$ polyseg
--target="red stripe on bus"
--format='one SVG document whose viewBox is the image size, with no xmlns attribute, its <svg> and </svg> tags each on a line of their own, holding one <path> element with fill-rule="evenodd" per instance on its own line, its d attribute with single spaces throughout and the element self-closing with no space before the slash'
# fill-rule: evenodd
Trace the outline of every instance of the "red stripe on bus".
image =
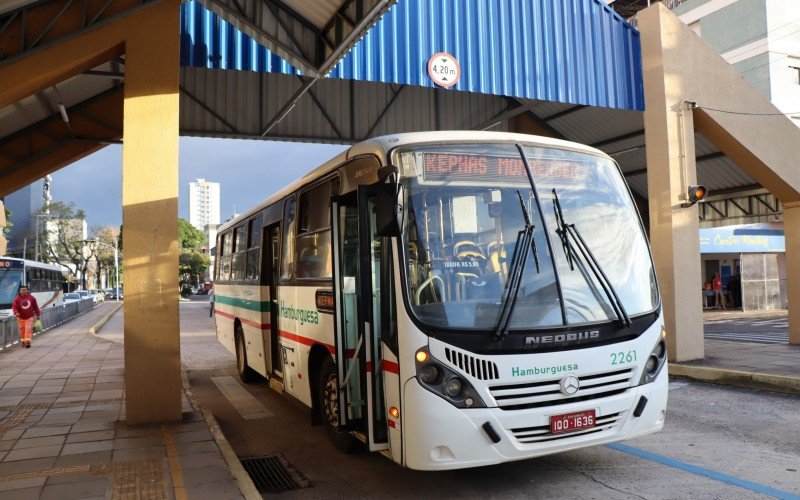
<svg viewBox="0 0 800 500">
<path fill-rule="evenodd" d="M 388 423 L 389 427 L 396 428 L 396 422 L 390 419 L 389 418 Z"/>
<path fill-rule="evenodd" d="M 371 373 L 373 370 L 373 365 L 371 361 L 367 361 L 365 365 L 365 369 L 367 373 Z"/>
<path fill-rule="evenodd" d="M 385 360 L 381 360 L 382 369 L 385 371 L 390 373 L 399 374 L 399 365 L 396 363 L 391 361 Z"/>
<path fill-rule="evenodd" d="M 320 344 L 324 346 L 333 354 L 336 352 L 334 346 L 320 342 L 316 340 L 305 337 L 281 330 L 280 329 L 279 335 L 283 338 L 297 342 L 305 345 L 312 346 L 315 344 Z"/>
<path fill-rule="evenodd" d="M 247 325 L 263 330 L 267 330 L 271 327 L 269 323 L 264 324 L 245 319 L 239 318 L 240 322 Z M 236 319 L 235 315 L 216 309 L 215 314 L 228 318 L 232 319 Z"/>
</svg>

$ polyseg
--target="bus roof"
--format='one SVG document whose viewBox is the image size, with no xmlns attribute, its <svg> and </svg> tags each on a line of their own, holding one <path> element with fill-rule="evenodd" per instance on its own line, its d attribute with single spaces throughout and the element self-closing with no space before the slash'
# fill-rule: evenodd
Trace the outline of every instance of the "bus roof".
<svg viewBox="0 0 800 500">
<path fill-rule="evenodd" d="M 23 262 L 26 267 L 37 267 L 45 269 L 54 270 L 59 272 L 63 272 L 63 268 L 62 265 L 45 263 L 31 260 L 13 257 L 5 256 L 0 256 L 0 260 L 7 261 Z"/>
<path fill-rule="evenodd" d="M 486 142 L 499 143 L 522 143 L 529 145 L 566 149 L 610 158 L 606 153 L 598 149 L 578 143 L 541 136 L 516 133 L 466 130 L 465 131 L 434 131 L 393 134 L 373 138 L 357 143 L 277 192 L 262 202 L 236 217 L 219 226 L 218 234 L 243 221 L 272 204 L 278 201 L 318 178 L 332 171 L 347 160 L 357 156 L 368 154 L 377 154 L 384 161 L 389 151 L 402 146 L 444 143 Z"/>
</svg>

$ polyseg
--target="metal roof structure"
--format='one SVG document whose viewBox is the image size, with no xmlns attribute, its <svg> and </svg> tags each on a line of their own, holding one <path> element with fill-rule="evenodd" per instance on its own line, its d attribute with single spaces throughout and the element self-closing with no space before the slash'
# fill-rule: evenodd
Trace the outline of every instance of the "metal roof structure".
<svg viewBox="0 0 800 500">
<path fill-rule="evenodd" d="M 182 135 L 352 144 L 370 137 L 408 131 L 473 129 L 509 130 L 509 120 L 525 117 L 554 137 L 593 145 L 617 159 L 635 193 L 647 197 L 641 66 L 638 32 L 600 0 L 192 0 L 181 5 L 181 131 Z M 26 144 L 44 140 L 52 149 L 76 140 L 95 143 L 100 146 L 121 141 L 121 123 L 100 123 L 92 111 L 93 106 L 121 106 L 124 83 L 124 57 L 67 80 L 39 94 L 0 110 L 0 170 L 22 168 L 29 159 Z M 740 169 L 698 134 L 696 147 L 699 179 L 713 191 L 758 188 Z M 55 25 L 68 0 L 17 0 L 0 8 L 0 53 L 4 31 L 16 29 L 28 8 L 53 7 Z M 435 52 L 448 51 L 460 61 L 462 78 L 452 89 L 437 88 L 427 76 L 427 59 Z M 87 30 L 126 12 L 119 9 L 99 12 L 81 29 Z M 17 54 L 0 54 L 0 66 L 36 47 L 34 42 Z M 118 0 L 134 9 L 158 0 Z M 43 31 L 40 44 L 59 42 Z M 91 123 L 93 135 L 82 132 Z"/>
</svg>

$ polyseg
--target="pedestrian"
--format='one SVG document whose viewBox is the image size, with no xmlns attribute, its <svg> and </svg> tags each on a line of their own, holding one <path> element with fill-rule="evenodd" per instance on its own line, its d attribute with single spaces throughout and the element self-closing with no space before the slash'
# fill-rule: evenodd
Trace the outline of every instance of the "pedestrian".
<svg viewBox="0 0 800 500">
<path fill-rule="evenodd" d="M 30 348 L 33 329 L 34 317 L 38 320 L 41 315 L 37 302 L 34 296 L 30 294 L 26 286 L 21 286 L 18 294 L 14 300 L 12 306 L 13 315 L 17 317 L 20 337 L 22 345 L 26 348 Z"/>
<path fill-rule="evenodd" d="M 717 307 L 723 310 L 726 310 L 726 303 L 725 296 L 722 285 L 722 281 L 718 273 L 715 273 L 712 280 L 712 285 L 715 295 Z"/>
<path fill-rule="evenodd" d="M 215 298 L 213 284 L 211 284 L 211 286 L 208 291 L 209 300 L 210 304 L 209 317 L 210 317 L 214 316 L 215 310 Z"/>
</svg>

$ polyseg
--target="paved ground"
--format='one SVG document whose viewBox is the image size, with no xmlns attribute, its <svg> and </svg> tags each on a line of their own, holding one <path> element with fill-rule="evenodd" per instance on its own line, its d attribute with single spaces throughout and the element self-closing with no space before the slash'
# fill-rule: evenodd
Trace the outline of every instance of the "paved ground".
<svg viewBox="0 0 800 500">
<path fill-rule="evenodd" d="M 705 359 L 684 362 L 680 364 L 703 366 L 750 372 L 800 377 L 800 345 L 778 344 L 770 344 L 706 339 L 705 344 Z"/>
<path fill-rule="evenodd" d="M 184 400 L 184 421 L 172 425 L 128 426 L 124 423 L 123 345 L 88 334 L 88 329 L 112 308 L 112 304 L 105 304 L 64 325 L 36 338 L 31 349 L 15 348 L 0 354 L 0 499 L 145 498 L 200 498 L 217 499 L 241 497 L 201 414 L 193 411 Z"/>
<path fill-rule="evenodd" d="M 704 323 L 704 335 L 706 339 L 725 340 L 744 342 L 753 342 L 771 344 L 788 344 L 788 317 L 760 318 L 746 318 L 724 319 Z"/>
<path fill-rule="evenodd" d="M 235 375 L 234 357 L 224 350 L 218 361 L 194 365 L 188 372 L 193 391 L 203 406 L 212 411 L 240 459 L 281 453 L 311 484 L 310 488 L 284 494 L 301 498 L 388 497 L 440 497 L 615 498 L 765 498 L 764 492 L 793 499 L 800 495 L 800 434 L 794 431 L 800 426 L 799 397 L 677 381 L 671 384 L 669 415 L 663 432 L 611 447 L 598 447 L 532 460 L 470 470 L 433 473 L 423 473 L 403 469 L 377 454 L 342 455 L 331 446 L 322 428 L 310 426 L 309 410 L 269 389 L 263 380 L 244 386 Z M 212 340 L 213 328 L 205 310 L 192 304 L 181 304 L 181 324 L 193 324 L 191 344 L 184 342 L 184 360 L 196 349 L 213 349 Z M 740 344 L 761 347 L 776 347 L 753 344 Z"/>
</svg>

